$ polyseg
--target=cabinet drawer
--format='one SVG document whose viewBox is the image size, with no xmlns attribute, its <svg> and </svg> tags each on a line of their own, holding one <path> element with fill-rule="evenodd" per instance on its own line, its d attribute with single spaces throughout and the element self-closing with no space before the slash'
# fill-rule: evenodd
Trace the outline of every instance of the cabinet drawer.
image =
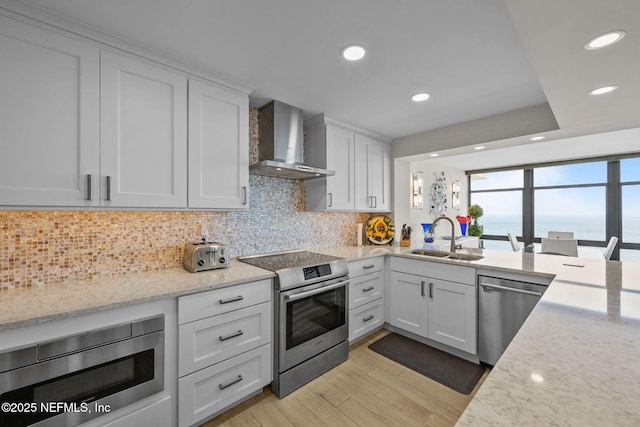
<svg viewBox="0 0 640 427">
<path fill-rule="evenodd" d="M 224 313 L 265 302 L 270 301 L 272 290 L 272 283 L 271 279 L 263 280 L 235 286 L 185 296 L 178 299 L 178 314 L 179 324 L 183 324 L 189 322 Z"/>
<path fill-rule="evenodd" d="M 350 279 L 364 274 L 367 274 L 384 270 L 384 257 L 380 256 L 379 257 L 375 257 L 354 261 L 349 262 L 349 273 Z"/>
<path fill-rule="evenodd" d="M 270 342 L 272 317 L 271 312 L 271 303 L 267 302 L 225 314 L 211 317 L 179 326 L 179 375 L 183 376 Z"/>
<path fill-rule="evenodd" d="M 367 303 L 382 297 L 383 296 L 384 282 L 384 273 L 381 271 L 374 273 L 360 276 L 350 279 L 349 300 L 349 309 L 353 309 Z"/>
<path fill-rule="evenodd" d="M 271 345 L 268 344 L 192 374 L 179 380 L 178 384 L 179 398 L 179 426 L 185 426 L 193 425 L 213 415 L 249 395 L 260 390 L 271 381 Z"/>
<path fill-rule="evenodd" d="M 383 324 L 383 303 L 384 299 L 381 298 L 349 311 L 349 341 L 352 341 L 361 337 L 371 332 Z"/>
</svg>

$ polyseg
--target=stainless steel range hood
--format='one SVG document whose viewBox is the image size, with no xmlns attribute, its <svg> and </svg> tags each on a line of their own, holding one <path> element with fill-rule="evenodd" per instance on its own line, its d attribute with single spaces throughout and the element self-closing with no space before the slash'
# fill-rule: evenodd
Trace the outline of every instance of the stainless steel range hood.
<svg viewBox="0 0 640 427">
<path fill-rule="evenodd" d="M 311 179 L 334 175 L 334 171 L 303 165 L 304 159 L 303 116 L 301 109 L 289 105 L 278 101 L 272 101 L 259 109 L 259 128 L 260 132 L 259 155 L 259 162 L 250 166 L 250 174 L 272 176 L 293 179 Z"/>
</svg>

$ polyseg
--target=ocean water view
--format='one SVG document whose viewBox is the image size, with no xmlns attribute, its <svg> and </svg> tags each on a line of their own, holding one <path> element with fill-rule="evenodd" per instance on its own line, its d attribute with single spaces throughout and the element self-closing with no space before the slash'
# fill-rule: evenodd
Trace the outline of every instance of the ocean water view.
<svg viewBox="0 0 640 427">
<path fill-rule="evenodd" d="M 602 241 L 606 240 L 605 223 L 605 217 L 600 215 L 582 215 L 578 216 L 568 215 L 537 215 L 534 221 L 534 232 L 536 237 L 546 237 L 548 231 L 573 231 L 576 239 L 583 240 L 598 240 Z M 510 231 L 519 236 L 522 235 L 522 218 L 518 215 L 485 215 L 479 219 L 485 234 L 494 235 L 505 235 Z M 640 243 L 640 215 L 635 216 L 624 216 L 623 221 L 623 235 L 619 237 L 626 242 Z"/>
</svg>

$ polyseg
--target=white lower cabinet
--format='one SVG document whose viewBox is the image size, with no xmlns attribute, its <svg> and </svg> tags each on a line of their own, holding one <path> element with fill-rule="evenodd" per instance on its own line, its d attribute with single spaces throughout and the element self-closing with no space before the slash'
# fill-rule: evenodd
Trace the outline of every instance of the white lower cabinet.
<svg viewBox="0 0 640 427">
<path fill-rule="evenodd" d="M 390 318 L 389 322 L 393 326 L 471 354 L 477 354 L 477 319 L 475 275 L 474 268 L 400 258 L 391 258 L 391 264 L 389 302 Z"/>
<path fill-rule="evenodd" d="M 205 369 L 196 372 L 180 379 L 178 384 L 179 396 L 179 426 L 187 426 L 194 425 L 228 407 L 259 390 L 271 381 L 271 345 L 268 344 L 247 352 Z"/>
<path fill-rule="evenodd" d="M 382 326 L 384 322 L 384 297 L 384 257 L 375 257 L 349 262 L 350 285 L 349 290 L 349 341 L 352 342 L 369 334 Z"/>
<path fill-rule="evenodd" d="M 272 380 L 272 325 L 271 280 L 264 280 L 186 296 L 178 299 L 178 342 L 178 417 L 180 426 L 196 425 L 230 407 L 247 397 L 262 390 Z"/>
<path fill-rule="evenodd" d="M 354 309 L 349 310 L 349 333 L 350 341 L 366 335 L 376 329 L 383 326 L 384 322 L 383 315 L 383 299 L 381 298 L 368 303 Z"/>
</svg>

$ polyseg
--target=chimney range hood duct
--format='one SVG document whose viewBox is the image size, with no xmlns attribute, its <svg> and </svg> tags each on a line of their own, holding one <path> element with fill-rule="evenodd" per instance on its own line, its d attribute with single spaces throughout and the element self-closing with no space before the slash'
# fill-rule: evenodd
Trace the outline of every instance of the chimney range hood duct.
<svg viewBox="0 0 640 427">
<path fill-rule="evenodd" d="M 335 175 L 334 171 L 304 165 L 303 111 L 300 109 L 278 101 L 273 101 L 259 108 L 259 162 L 250 166 L 250 173 L 256 175 L 262 175 L 294 179 L 311 179 Z"/>
</svg>

